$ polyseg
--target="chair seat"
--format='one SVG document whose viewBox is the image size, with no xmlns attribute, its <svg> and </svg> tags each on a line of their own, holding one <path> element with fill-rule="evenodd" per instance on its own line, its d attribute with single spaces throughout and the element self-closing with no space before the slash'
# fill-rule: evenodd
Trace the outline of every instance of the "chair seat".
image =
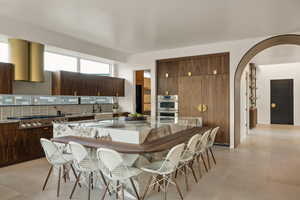
<svg viewBox="0 0 300 200">
<path fill-rule="evenodd" d="M 158 161 L 151 163 L 148 165 L 142 167 L 141 169 L 146 172 L 157 174 L 163 175 L 165 174 L 169 174 L 173 172 L 170 168 L 165 165 L 166 166 L 162 168 L 164 162 L 168 162 L 166 161 Z"/>
<path fill-rule="evenodd" d="M 119 167 L 118 167 L 111 172 L 111 174 L 105 173 L 105 170 L 102 170 L 107 177 L 112 180 L 120 180 L 129 179 L 129 178 L 137 176 L 142 173 L 142 170 L 138 169 L 139 168 L 132 167 L 126 166 L 128 167 L 121 166 Z"/>
<path fill-rule="evenodd" d="M 80 167 L 82 171 L 95 171 L 99 170 L 98 167 L 98 161 L 99 160 L 86 158 L 84 159 L 80 162 Z"/>
<path fill-rule="evenodd" d="M 190 152 L 185 152 L 180 161 L 181 162 L 187 162 L 193 160 L 194 156 L 194 154 Z"/>
</svg>

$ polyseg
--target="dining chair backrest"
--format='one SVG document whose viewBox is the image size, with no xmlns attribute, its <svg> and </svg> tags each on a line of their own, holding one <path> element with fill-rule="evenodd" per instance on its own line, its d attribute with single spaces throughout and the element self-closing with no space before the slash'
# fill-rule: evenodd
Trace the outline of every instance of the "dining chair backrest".
<svg viewBox="0 0 300 200">
<path fill-rule="evenodd" d="M 48 161 L 50 163 L 54 165 L 58 162 L 59 159 L 63 159 L 62 153 L 59 150 L 58 146 L 56 145 L 51 141 L 47 139 L 43 138 L 40 139 L 41 144 L 46 156 L 46 158 Z"/>
<path fill-rule="evenodd" d="M 197 149 L 196 149 L 198 144 L 201 137 L 201 135 L 197 134 L 192 137 L 190 139 L 184 152 L 185 153 L 190 153 L 194 154 L 195 153 Z"/>
<path fill-rule="evenodd" d="M 111 149 L 104 148 L 100 148 L 98 149 L 97 150 L 97 156 L 99 161 L 102 162 L 105 167 L 111 172 L 115 170 L 116 168 L 124 163 L 124 161 L 120 154 L 117 152 Z"/>
<path fill-rule="evenodd" d="M 208 141 L 209 141 L 209 138 L 211 130 L 206 131 L 201 137 L 197 148 L 197 151 L 204 151 L 206 149 Z"/>
<path fill-rule="evenodd" d="M 69 142 L 69 146 L 73 157 L 74 157 L 74 160 L 75 166 L 79 169 L 83 168 L 82 167 L 80 163 L 85 159 L 88 157 L 88 153 L 84 146 L 81 145 L 81 144 L 74 142 Z"/>
<path fill-rule="evenodd" d="M 217 127 L 215 128 L 211 131 L 209 139 L 211 144 L 215 144 L 214 143 L 216 137 L 216 133 L 217 134 L 220 128 L 221 127 Z"/>
<path fill-rule="evenodd" d="M 181 158 L 185 145 L 184 143 L 177 145 L 172 148 L 167 155 L 162 165 L 158 171 L 161 171 L 170 173 L 176 170 L 181 159 Z"/>
</svg>

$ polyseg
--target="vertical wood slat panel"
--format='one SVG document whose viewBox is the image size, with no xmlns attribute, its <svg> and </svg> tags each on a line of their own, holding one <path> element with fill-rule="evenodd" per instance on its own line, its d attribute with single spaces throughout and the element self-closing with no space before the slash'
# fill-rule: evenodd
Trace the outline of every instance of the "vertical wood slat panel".
<svg viewBox="0 0 300 200">
<path fill-rule="evenodd" d="M 217 135 L 216 142 L 229 145 L 230 140 L 229 135 L 229 53 L 222 53 L 218 54 L 169 59 L 157 61 L 157 95 L 165 95 L 165 91 L 173 91 L 169 94 L 179 94 L 179 116 L 184 117 L 188 116 L 197 117 L 202 117 L 205 125 L 221 126 L 219 134 Z M 204 104 L 208 106 L 207 112 L 199 112 L 197 108 L 199 104 Z M 165 73 L 169 73 L 169 78 L 165 78 Z M 188 72 L 191 72 L 191 76 L 188 76 Z M 170 74 L 170 69 L 174 70 Z M 177 74 L 176 78 L 173 77 Z M 215 69 L 217 73 L 214 73 Z"/>
</svg>

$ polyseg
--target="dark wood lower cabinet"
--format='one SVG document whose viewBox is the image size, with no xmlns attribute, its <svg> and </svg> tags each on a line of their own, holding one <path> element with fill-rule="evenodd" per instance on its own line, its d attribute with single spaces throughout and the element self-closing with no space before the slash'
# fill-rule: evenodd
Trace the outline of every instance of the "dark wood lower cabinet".
<svg viewBox="0 0 300 200">
<path fill-rule="evenodd" d="M 44 153 L 40 143 L 40 138 L 45 138 L 49 139 L 53 137 L 52 127 L 33 128 L 27 129 L 19 129 L 19 123 L 1 123 L 0 126 L 0 167 L 8 166 L 9 165 L 31 160 L 43 157 Z"/>
</svg>

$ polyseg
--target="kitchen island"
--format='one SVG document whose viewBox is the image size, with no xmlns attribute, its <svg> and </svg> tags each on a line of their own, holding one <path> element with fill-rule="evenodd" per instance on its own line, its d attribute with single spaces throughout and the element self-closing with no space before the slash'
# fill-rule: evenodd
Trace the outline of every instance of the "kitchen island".
<svg viewBox="0 0 300 200">
<path fill-rule="evenodd" d="M 54 136 L 53 141 L 62 144 L 67 144 L 72 141 L 79 143 L 91 150 L 89 152 L 91 157 L 96 159 L 96 148 L 108 148 L 113 149 L 119 152 L 128 166 L 133 166 L 139 168 L 153 161 L 162 159 L 166 152 L 176 145 L 181 143 L 185 143 L 195 134 L 201 134 L 210 129 L 207 127 L 202 127 L 201 119 L 195 118 L 184 118 L 180 119 L 176 122 L 163 122 L 155 120 L 128 122 L 121 118 L 112 120 L 98 121 L 96 120 L 72 123 L 73 122 L 61 123 L 54 123 Z M 149 175 L 143 173 L 134 180 L 139 192 L 141 192 L 146 184 L 145 181 Z M 129 195 L 134 194 L 131 188 L 126 188 Z M 96 185 L 101 185 L 100 179 L 95 179 L 95 181 L 100 181 L 94 184 Z"/>
</svg>

